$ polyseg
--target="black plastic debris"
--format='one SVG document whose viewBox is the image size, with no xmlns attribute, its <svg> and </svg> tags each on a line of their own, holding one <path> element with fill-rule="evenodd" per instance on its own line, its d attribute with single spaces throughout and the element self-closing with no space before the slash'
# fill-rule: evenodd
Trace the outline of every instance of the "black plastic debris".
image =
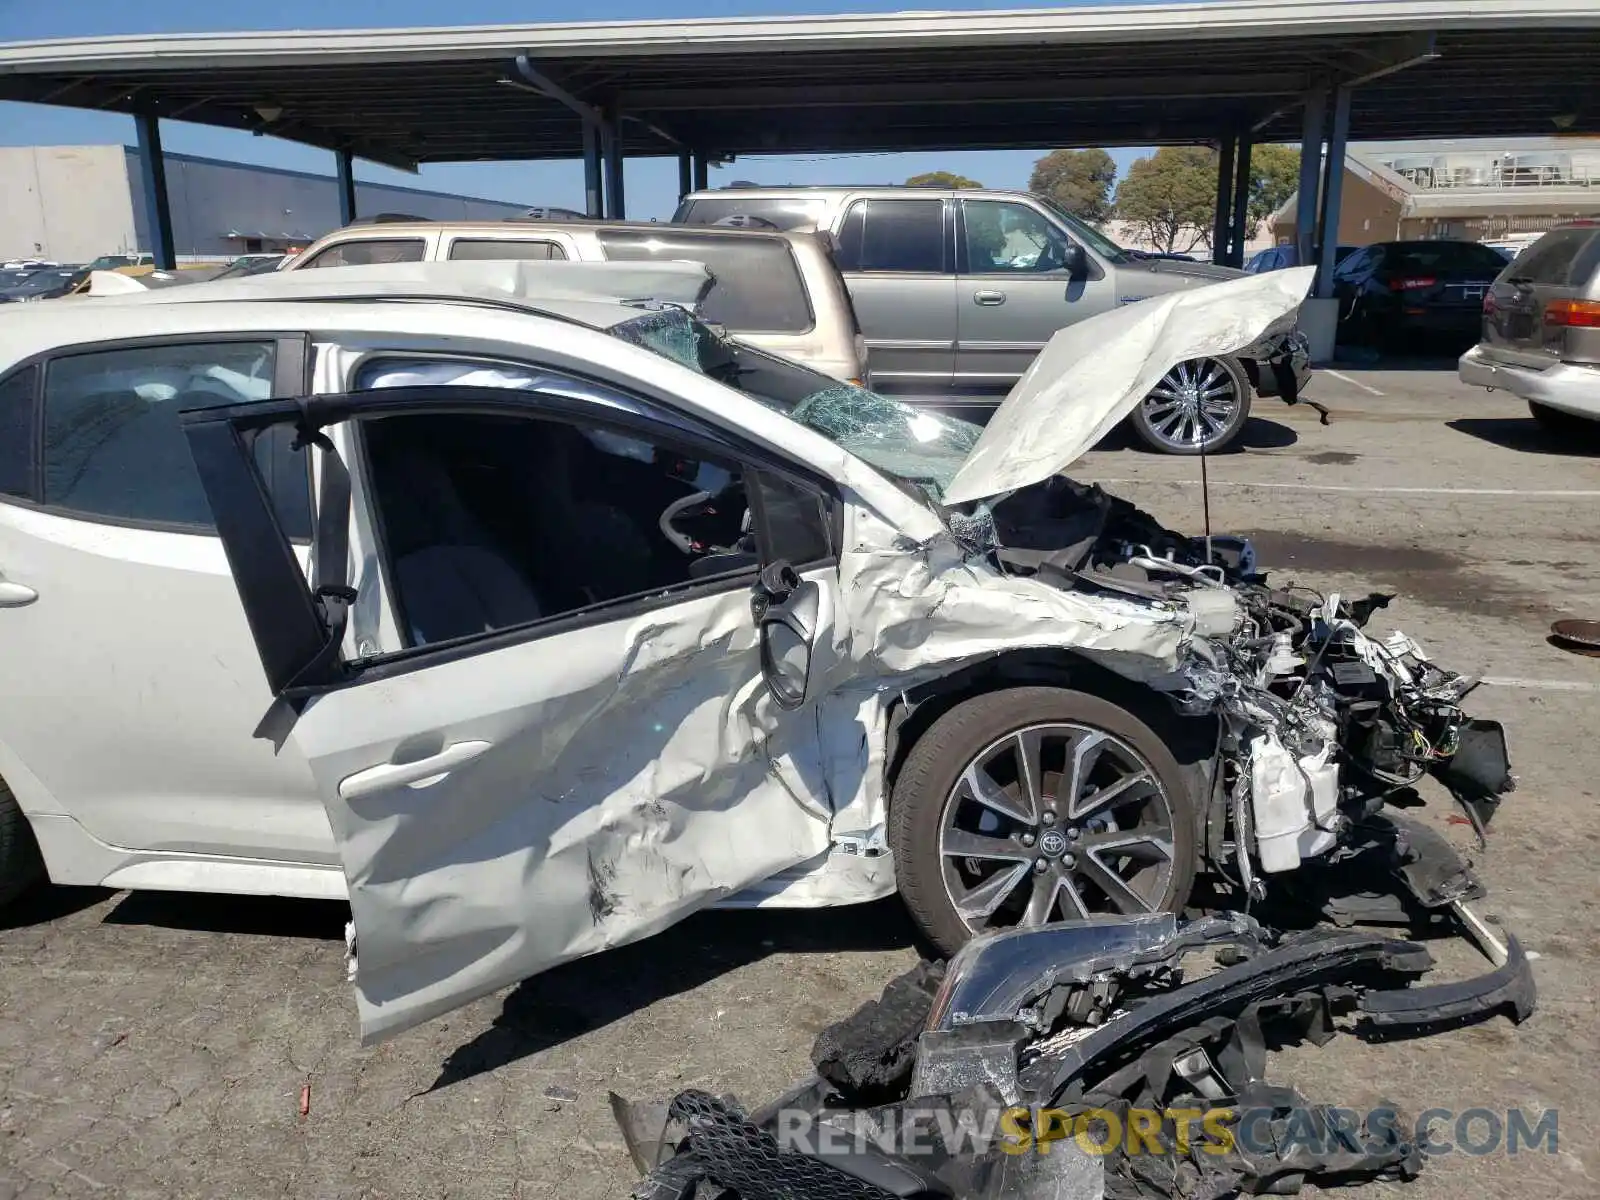
<svg viewBox="0 0 1600 1200">
<path fill-rule="evenodd" d="M 860 1103 L 878 1103 L 902 1094 L 910 1081 L 916 1054 L 917 1039 L 926 1025 L 935 995 L 946 975 L 944 962 L 923 962 L 889 983 L 879 1000 L 867 1002 L 853 1014 L 823 1030 L 813 1047 L 813 1061 L 820 1076 Z"/>
<path fill-rule="evenodd" d="M 947 965 L 922 963 L 817 1038 L 815 1076 L 748 1115 L 733 1099 L 686 1091 L 665 1104 L 612 1104 L 644 1179 L 635 1195 L 654 1200 L 1205 1200 L 1416 1176 L 1423 1158 L 1392 1105 L 1357 1114 L 1267 1079 L 1267 1050 L 1295 1042 L 1326 1043 L 1343 1030 L 1377 1038 L 1506 1012 L 1519 1021 L 1532 1009 L 1534 981 L 1515 938 L 1494 933 L 1465 905 L 1482 887 L 1446 842 L 1427 831 L 1385 820 L 1372 823 L 1356 856 L 1376 889 L 1386 878 L 1399 919 L 1452 919 L 1497 965 L 1479 979 L 1425 986 L 1433 958 L 1419 942 L 1326 925 L 1282 935 L 1239 913 L 1222 913 L 1186 922 L 1167 914 L 1099 918 L 977 937 Z M 1345 912 L 1366 910 L 1331 892 L 1321 900 Z M 1364 874 L 1351 867 L 1342 876 L 1354 885 Z"/>
</svg>

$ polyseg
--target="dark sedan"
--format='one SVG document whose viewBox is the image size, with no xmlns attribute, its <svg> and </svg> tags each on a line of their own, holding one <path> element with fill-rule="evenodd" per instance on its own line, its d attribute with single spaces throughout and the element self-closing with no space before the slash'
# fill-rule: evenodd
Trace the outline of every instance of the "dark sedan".
<svg viewBox="0 0 1600 1200">
<path fill-rule="evenodd" d="M 0 290 L 0 303 L 30 301 L 51 298 L 68 294 L 86 279 L 89 273 L 89 267 L 66 267 L 62 268 L 46 268 L 31 272 L 19 281 Z"/>
<path fill-rule="evenodd" d="M 1339 264 L 1334 273 L 1334 293 L 1340 301 L 1340 338 L 1392 350 L 1410 349 L 1428 341 L 1468 344 L 1476 340 L 1480 327 L 1483 302 L 1493 281 L 1507 263 L 1495 250 L 1474 241 L 1442 240 L 1379 243 L 1360 248 Z"/>
</svg>

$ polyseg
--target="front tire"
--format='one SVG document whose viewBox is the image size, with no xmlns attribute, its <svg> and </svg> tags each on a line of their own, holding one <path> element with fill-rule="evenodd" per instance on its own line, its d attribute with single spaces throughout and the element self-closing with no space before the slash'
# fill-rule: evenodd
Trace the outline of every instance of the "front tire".
<svg viewBox="0 0 1600 1200">
<path fill-rule="evenodd" d="M 19 896 L 45 875 L 44 864 L 30 825 L 4 781 L 0 779 L 0 907 L 5 905 Z"/>
<path fill-rule="evenodd" d="M 1218 453 L 1232 443 L 1242 431 L 1251 407 L 1251 386 L 1242 365 L 1233 357 L 1191 359 L 1172 368 L 1140 404 L 1130 418 L 1135 432 L 1148 447 L 1162 453 L 1184 456 Z"/>
<path fill-rule="evenodd" d="M 1196 867 L 1196 810 L 1178 763 L 1158 735 L 1130 712 L 1098 697 L 1061 688 L 1029 687 L 990 692 L 962 702 L 934 722 L 911 750 L 893 789 L 888 827 L 901 897 L 926 936 L 945 954 L 953 954 L 975 934 L 1105 913 L 1178 912 L 1189 898 Z"/>
</svg>

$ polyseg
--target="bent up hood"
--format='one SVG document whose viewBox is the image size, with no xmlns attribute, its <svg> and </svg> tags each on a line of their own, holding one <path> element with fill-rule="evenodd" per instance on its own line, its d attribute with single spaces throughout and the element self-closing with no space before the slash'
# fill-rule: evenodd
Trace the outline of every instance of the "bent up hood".
<svg viewBox="0 0 1600 1200">
<path fill-rule="evenodd" d="M 1172 367 L 1186 360 L 1232 354 L 1249 346 L 1298 309 L 1310 287 L 1316 268 L 1304 267 L 1234 279 L 1140 301 L 1063 328 L 1053 336 L 998 409 L 944 494 L 945 504 L 957 504 L 988 498 L 1042 481 L 1075 461 L 1129 414 Z"/>
</svg>

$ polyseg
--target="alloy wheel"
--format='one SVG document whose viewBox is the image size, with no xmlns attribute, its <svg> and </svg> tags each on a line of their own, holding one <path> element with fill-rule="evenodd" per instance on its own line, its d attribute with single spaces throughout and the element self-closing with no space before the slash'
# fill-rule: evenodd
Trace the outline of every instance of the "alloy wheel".
<svg viewBox="0 0 1600 1200">
<path fill-rule="evenodd" d="M 1155 439 L 1171 449 L 1211 449 L 1227 436 L 1239 411 L 1241 396 L 1235 375 L 1218 359 L 1204 358 L 1180 363 L 1169 371 L 1142 402 L 1146 425 Z"/>
<path fill-rule="evenodd" d="M 1154 912 L 1171 883 L 1174 871 L 1172 806 L 1149 763 L 1123 739 L 1090 725 L 1053 723 L 1028 726 L 989 745 L 968 764 L 945 801 L 940 827 L 939 852 L 946 895 L 964 923 L 976 933 L 1100 914 Z"/>
</svg>

